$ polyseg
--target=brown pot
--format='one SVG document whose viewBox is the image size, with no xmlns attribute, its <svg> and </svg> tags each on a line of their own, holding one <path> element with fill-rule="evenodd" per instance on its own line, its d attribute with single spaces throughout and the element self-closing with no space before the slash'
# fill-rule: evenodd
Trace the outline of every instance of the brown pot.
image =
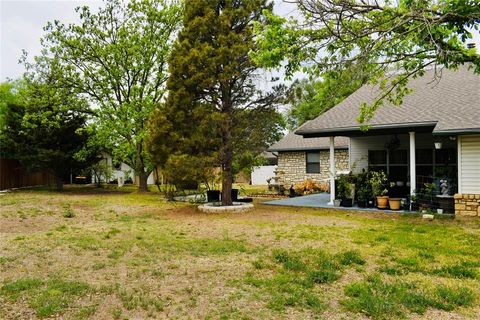
<svg viewBox="0 0 480 320">
<path fill-rule="evenodd" d="M 388 203 L 389 197 L 387 196 L 378 196 L 376 197 L 377 201 L 377 207 L 380 209 L 384 209 L 388 208 Z"/>
<path fill-rule="evenodd" d="M 389 198 L 389 205 L 391 210 L 399 210 L 400 208 L 401 202 L 401 198 Z"/>
</svg>

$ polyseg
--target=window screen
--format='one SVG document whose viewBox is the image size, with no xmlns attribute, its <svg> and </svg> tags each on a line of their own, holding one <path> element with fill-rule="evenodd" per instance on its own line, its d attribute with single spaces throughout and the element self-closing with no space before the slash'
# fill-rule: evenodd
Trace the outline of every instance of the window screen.
<svg viewBox="0 0 480 320">
<path fill-rule="evenodd" d="M 307 152 L 306 155 L 306 173 L 320 173 L 320 153 L 318 152 Z"/>
</svg>

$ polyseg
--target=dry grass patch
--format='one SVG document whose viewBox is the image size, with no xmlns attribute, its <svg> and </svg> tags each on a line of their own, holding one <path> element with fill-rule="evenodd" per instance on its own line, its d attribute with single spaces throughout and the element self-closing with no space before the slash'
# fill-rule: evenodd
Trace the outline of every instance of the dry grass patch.
<svg viewBox="0 0 480 320">
<path fill-rule="evenodd" d="M 459 222 L 454 220 L 424 222 L 419 217 L 333 210 L 270 207 L 256 202 L 256 209 L 249 213 L 210 215 L 202 213 L 189 204 L 167 202 L 157 193 L 142 194 L 75 186 L 61 193 L 44 190 L 32 190 L 9 193 L 0 199 L 0 299 L 0 319 L 57 317 L 68 319 L 153 319 L 170 318 L 235 319 L 382 318 L 378 315 L 387 313 L 393 318 L 429 318 L 442 319 L 475 317 L 479 310 L 480 225 L 478 221 Z"/>
</svg>

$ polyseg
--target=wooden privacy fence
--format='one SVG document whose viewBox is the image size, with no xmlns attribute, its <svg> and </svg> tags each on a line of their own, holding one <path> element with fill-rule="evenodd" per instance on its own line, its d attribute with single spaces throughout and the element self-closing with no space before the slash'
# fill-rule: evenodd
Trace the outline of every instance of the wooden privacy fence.
<svg viewBox="0 0 480 320">
<path fill-rule="evenodd" d="M 41 172 L 35 173 L 31 173 L 27 172 L 25 168 L 16 160 L 12 159 L 0 159 L 0 190 L 30 186 L 45 185 L 53 184 L 55 181 L 54 176 L 48 173 Z"/>
</svg>

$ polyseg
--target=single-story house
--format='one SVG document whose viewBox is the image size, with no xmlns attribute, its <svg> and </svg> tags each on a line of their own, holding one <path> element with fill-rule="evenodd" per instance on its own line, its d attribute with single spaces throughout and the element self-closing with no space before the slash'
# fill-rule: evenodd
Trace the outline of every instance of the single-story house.
<svg viewBox="0 0 480 320">
<path fill-rule="evenodd" d="M 307 140 L 329 137 L 331 149 L 338 136 L 350 137 L 349 159 L 350 169 L 356 173 L 364 169 L 385 171 L 389 176 L 390 181 L 404 181 L 411 198 L 426 183 L 435 183 L 438 192 L 440 180 L 447 181 L 447 187 L 442 190 L 447 191 L 455 205 L 456 215 L 480 216 L 480 76 L 475 74 L 469 66 L 462 66 L 457 71 L 442 69 L 440 80 L 435 80 L 435 70 L 427 71 L 424 76 L 409 81 L 408 86 L 413 91 L 404 98 L 401 106 L 394 106 L 386 101 L 375 113 L 369 124 L 369 131 L 362 131 L 357 119 L 362 102 L 371 103 L 378 97 L 379 91 L 376 87 L 369 85 L 364 86 L 333 108 L 311 121 L 301 126 L 295 133 L 302 136 Z M 334 173 L 331 177 L 331 203 L 335 197 L 334 186 Z"/>
<path fill-rule="evenodd" d="M 134 184 L 136 177 L 133 168 L 126 164 L 122 162 L 115 162 L 110 154 L 102 151 L 101 158 L 98 163 L 103 163 L 112 169 L 111 176 L 109 179 L 111 181 L 106 181 L 105 177 L 101 177 L 101 182 L 107 182 L 116 181 L 120 178 L 123 182 L 131 180 Z M 147 180 L 147 184 L 151 185 L 155 184 L 155 170 L 149 176 Z M 97 183 L 97 177 L 92 172 L 92 183 Z"/>
<path fill-rule="evenodd" d="M 286 185 L 300 183 L 308 179 L 318 182 L 326 181 L 329 177 L 330 167 L 330 154 L 329 150 L 330 146 L 328 138 L 306 138 L 292 132 L 284 136 L 281 140 L 269 147 L 268 151 L 277 153 L 278 161 L 277 173 Z M 337 137 L 335 140 L 334 153 L 335 171 L 348 172 L 350 167 L 348 150 L 349 148 L 349 139 L 345 137 Z"/>
</svg>

